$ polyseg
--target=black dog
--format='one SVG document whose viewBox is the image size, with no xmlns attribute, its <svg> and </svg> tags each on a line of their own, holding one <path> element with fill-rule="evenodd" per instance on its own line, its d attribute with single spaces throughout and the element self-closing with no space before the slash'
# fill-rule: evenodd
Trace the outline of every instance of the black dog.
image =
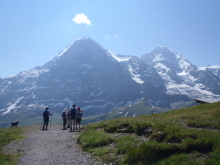
<svg viewBox="0 0 220 165">
<path fill-rule="evenodd" d="M 11 123 L 11 127 L 16 126 L 16 128 L 19 122 L 18 120 L 17 122 L 13 122 Z"/>
</svg>

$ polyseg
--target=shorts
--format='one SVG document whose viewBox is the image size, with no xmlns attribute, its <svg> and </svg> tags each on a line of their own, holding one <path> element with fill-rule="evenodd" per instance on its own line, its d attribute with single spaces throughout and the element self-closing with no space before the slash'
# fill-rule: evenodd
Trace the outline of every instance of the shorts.
<svg viewBox="0 0 220 165">
<path fill-rule="evenodd" d="M 76 123 L 80 123 L 82 119 L 80 118 L 76 118 Z"/>
</svg>

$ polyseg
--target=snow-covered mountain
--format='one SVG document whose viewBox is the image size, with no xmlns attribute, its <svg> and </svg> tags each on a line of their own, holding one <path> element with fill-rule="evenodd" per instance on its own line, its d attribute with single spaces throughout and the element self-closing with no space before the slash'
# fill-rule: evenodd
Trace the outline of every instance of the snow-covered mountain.
<svg viewBox="0 0 220 165">
<path fill-rule="evenodd" d="M 39 66 L 29 70 L 24 71 L 13 77 L 0 79 L 0 119 L 6 118 L 11 115 L 15 119 L 16 115 L 29 114 L 29 118 L 43 115 L 42 112 L 45 106 L 49 106 L 52 111 L 59 113 L 65 108 L 69 108 L 74 104 L 81 107 L 84 111 L 84 116 L 106 113 L 117 107 L 131 104 L 143 99 L 151 105 L 159 107 L 169 108 L 172 103 L 180 101 L 188 101 L 194 97 L 219 97 L 220 92 L 219 85 L 219 71 L 207 69 L 199 69 L 180 55 L 164 47 L 158 47 L 152 52 L 144 55 L 140 57 L 115 54 L 105 49 L 89 37 L 76 40 L 54 58 L 43 66 Z"/>
<path fill-rule="evenodd" d="M 180 55 L 169 49 L 165 47 L 159 46 L 152 52 L 144 55 L 140 57 L 141 59 L 149 65 L 155 68 L 164 81 L 167 90 L 166 94 L 174 94 L 187 95 L 193 98 L 213 98 L 220 97 L 220 71 L 220 67 L 218 67 L 198 68 L 186 59 Z"/>
<path fill-rule="evenodd" d="M 205 67 L 200 67 L 199 70 L 210 71 L 214 73 L 219 79 L 220 77 L 220 66 L 209 66 Z"/>
</svg>

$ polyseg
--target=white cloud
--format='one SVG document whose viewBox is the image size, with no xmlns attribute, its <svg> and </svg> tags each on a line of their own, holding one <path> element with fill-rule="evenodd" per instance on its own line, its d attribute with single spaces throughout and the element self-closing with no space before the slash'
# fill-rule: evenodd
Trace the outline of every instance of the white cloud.
<svg viewBox="0 0 220 165">
<path fill-rule="evenodd" d="M 80 24 L 84 23 L 88 25 L 91 25 L 91 21 L 87 18 L 87 16 L 82 13 L 83 14 L 79 14 L 75 15 L 75 17 L 71 20 L 74 21 L 76 23 Z"/>
</svg>

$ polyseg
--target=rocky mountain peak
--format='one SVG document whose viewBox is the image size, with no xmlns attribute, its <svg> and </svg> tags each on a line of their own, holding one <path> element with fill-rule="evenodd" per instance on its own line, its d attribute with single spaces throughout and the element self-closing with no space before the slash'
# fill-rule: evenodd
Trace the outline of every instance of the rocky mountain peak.
<svg viewBox="0 0 220 165">
<path fill-rule="evenodd" d="M 97 60 L 103 58 L 103 56 L 107 56 L 106 54 L 107 50 L 106 50 L 100 45 L 95 41 L 89 37 L 84 37 L 74 41 L 74 42 L 70 44 L 61 52 L 52 60 L 53 66 L 55 62 L 58 65 L 78 65 L 80 61 L 81 62 L 84 62 L 90 60 L 95 61 L 93 60 Z M 50 62 L 49 62 L 50 64 L 52 63 Z"/>
<path fill-rule="evenodd" d="M 166 47 L 162 46 L 158 46 L 155 50 L 154 48 L 154 51 L 152 51 L 151 55 L 153 59 L 152 63 L 153 62 L 162 62 L 176 64 L 178 62 L 178 58 L 179 56 L 175 52 L 171 50 Z"/>
<path fill-rule="evenodd" d="M 89 37 L 84 37 L 82 38 L 77 39 L 73 42 L 73 46 L 77 45 L 78 46 L 79 44 L 82 48 L 82 46 L 86 47 L 90 46 L 91 48 L 91 46 L 96 47 L 96 46 L 101 47 L 98 43 L 91 38 Z"/>
<path fill-rule="evenodd" d="M 179 101 L 189 101 L 188 96 L 192 97 L 209 96 L 218 97 L 220 89 L 219 85 L 220 81 L 218 77 L 214 75 L 211 71 L 200 71 L 184 58 L 180 55 L 165 47 L 157 47 L 155 50 L 140 57 L 134 56 L 124 56 L 109 52 L 88 36 L 75 41 L 69 45 L 51 61 L 42 66 L 34 68 L 28 71 L 25 71 L 13 77 L 0 79 L 0 116 L 0 120 L 6 115 L 14 115 L 16 112 L 23 116 L 23 112 L 33 112 L 33 116 L 41 116 L 42 107 L 50 106 L 53 111 L 58 113 L 65 108 L 70 107 L 73 103 L 82 107 L 85 116 L 96 115 L 109 112 L 113 109 L 122 106 L 134 103 L 140 99 L 151 100 L 152 105 L 159 107 L 163 107 L 170 108 L 172 103 Z M 220 74 L 216 70 L 215 74 Z"/>
</svg>

